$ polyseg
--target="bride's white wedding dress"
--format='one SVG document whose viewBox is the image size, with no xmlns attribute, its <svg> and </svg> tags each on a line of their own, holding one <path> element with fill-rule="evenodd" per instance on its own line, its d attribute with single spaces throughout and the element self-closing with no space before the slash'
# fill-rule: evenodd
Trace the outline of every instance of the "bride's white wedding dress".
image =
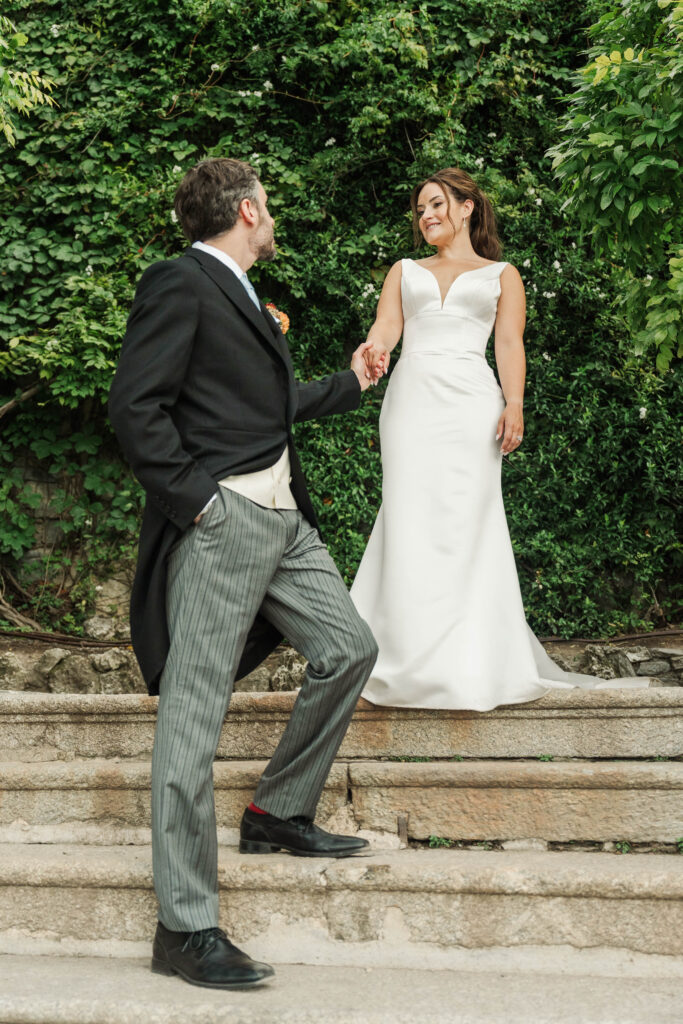
<svg viewBox="0 0 683 1024">
<path fill-rule="evenodd" d="M 503 261 L 458 274 L 442 303 L 438 281 L 430 270 L 409 259 L 403 259 L 401 288 L 404 323 L 402 353 L 390 377 L 381 411 L 380 432 L 383 471 L 382 504 L 350 594 L 377 641 L 380 654 L 362 696 L 378 705 L 487 711 L 497 706 L 535 700 L 552 688 L 648 686 L 644 678 L 609 680 L 562 671 L 550 658 L 527 626 L 502 498 L 500 441 L 495 440 L 497 422 L 504 407 L 502 392 L 483 354 L 495 321 Z"/>
</svg>

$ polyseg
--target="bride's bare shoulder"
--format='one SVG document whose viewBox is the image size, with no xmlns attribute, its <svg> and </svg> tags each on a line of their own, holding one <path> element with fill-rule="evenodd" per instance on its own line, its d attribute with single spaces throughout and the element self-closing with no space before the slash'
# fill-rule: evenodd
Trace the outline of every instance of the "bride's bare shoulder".
<svg viewBox="0 0 683 1024">
<path fill-rule="evenodd" d="M 500 275 L 501 280 L 509 281 L 514 280 L 520 282 L 522 281 L 521 275 L 514 265 L 506 261 L 498 261 L 504 264 L 503 268 Z"/>
<path fill-rule="evenodd" d="M 404 260 L 400 259 L 392 264 L 384 280 L 392 282 L 401 280 L 402 274 L 402 268 Z"/>
</svg>

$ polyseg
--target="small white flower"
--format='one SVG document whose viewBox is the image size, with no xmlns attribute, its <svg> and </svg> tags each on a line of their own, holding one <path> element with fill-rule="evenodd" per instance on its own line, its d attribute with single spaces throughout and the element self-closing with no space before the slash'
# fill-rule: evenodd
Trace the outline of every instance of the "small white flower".
<svg viewBox="0 0 683 1024">
<path fill-rule="evenodd" d="M 245 97 L 251 95 L 250 91 L 238 90 L 238 95 L 242 97 Z"/>
<path fill-rule="evenodd" d="M 177 214 L 175 210 L 172 210 L 170 214 L 170 218 L 172 222 L 172 223 L 177 224 L 178 220 Z"/>
<path fill-rule="evenodd" d="M 576 249 L 576 243 L 574 242 L 572 242 L 571 245 L 573 249 Z"/>
<path fill-rule="evenodd" d="M 532 285 L 534 292 L 537 292 L 537 285 L 535 283 Z"/>
<path fill-rule="evenodd" d="M 535 195 L 536 190 L 532 187 L 530 187 L 527 191 L 527 195 Z"/>
<path fill-rule="evenodd" d="M 553 263 L 553 267 L 558 270 L 561 270 L 561 265 L 559 261 L 557 260 L 556 259 Z"/>
<path fill-rule="evenodd" d="M 46 343 L 46 347 L 48 350 L 52 350 L 56 348 L 57 347 L 57 343 L 56 339 L 49 339 Z"/>
<path fill-rule="evenodd" d="M 261 158 L 259 153 L 253 152 L 250 157 L 250 161 L 253 163 L 258 163 Z"/>
<path fill-rule="evenodd" d="M 215 72 L 220 70 L 220 65 L 217 63 L 212 63 L 211 66 L 211 72 Z"/>
<path fill-rule="evenodd" d="M 526 267 L 530 267 L 531 263 L 531 260 L 528 258 L 523 261 L 523 266 Z"/>
<path fill-rule="evenodd" d="M 102 585 L 96 585 L 94 589 L 98 592 L 102 591 L 103 588 Z"/>
<path fill-rule="evenodd" d="M 93 272 L 93 268 L 92 265 L 88 264 L 85 269 L 85 274 L 88 276 L 92 276 Z"/>
<path fill-rule="evenodd" d="M 254 91 L 253 94 L 255 96 L 259 99 L 262 95 L 262 91 Z"/>
<path fill-rule="evenodd" d="M 598 292 L 598 297 L 602 299 L 604 299 L 607 297 L 605 292 Z"/>
<path fill-rule="evenodd" d="M 542 354 L 543 359 L 547 361 L 551 361 L 551 357 L 547 351 L 544 351 Z"/>
<path fill-rule="evenodd" d="M 487 133 L 488 137 L 491 138 L 495 138 L 497 137 L 497 133 L 494 131 L 490 131 L 492 132 Z"/>
<path fill-rule="evenodd" d="M 325 145 L 326 147 L 333 146 L 336 142 L 336 138 L 332 137 L 331 137 L 326 140 Z"/>
<path fill-rule="evenodd" d="M 483 157 L 479 157 L 474 160 L 475 165 L 481 169 L 484 165 L 484 161 Z"/>
<path fill-rule="evenodd" d="M 259 50 L 260 49 L 259 44 L 254 44 L 251 49 L 252 49 L 252 52 L 255 52 Z"/>
<path fill-rule="evenodd" d="M 175 174 L 180 173 L 182 170 L 181 166 L 177 164 L 173 166 L 172 171 Z"/>
<path fill-rule="evenodd" d="M 639 412 L 639 417 L 641 420 L 646 418 L 647 416 L 647 408 L 643 407 L 640 407 Z"/>
<path fill-rule="evenodd" d="M 273 85 L 271 81 L 270 80 L 266 80 L 263 84 L 264 89 L 267 90 L 271 90 L 273 89 Z"/>
<path fill-rule="evenodd" d="M 363 290 L 362 294 L 364 298 L 375 293 L 376 291 L 375 286 L 371 283 L 367 283 Z"/>
<path fill-rule="evenodd" d="M 58 24 L 52 24 L 50 28 L 50 31 L 53 37 L 58 37 L 60 33 L 60 28 Z"/>
<path fill-rule="evenodd" d="M 554 298 L 556 295 L 556 293 L 552 291 L 543 291 L 543 296 L 547 298 Z"/>
<path fill-rule="evenodd" d="M 644 276 L 646 280 L 651 281 L 653 278 L 651 274 L 648 274 Z"/>
<path fill-rule="evenodd" d="M 543 202 L 541 198 L 537 198 L 535 201 L 535 204 L 539 206 L 542 205 L 542 201 Z"/>
</svg>

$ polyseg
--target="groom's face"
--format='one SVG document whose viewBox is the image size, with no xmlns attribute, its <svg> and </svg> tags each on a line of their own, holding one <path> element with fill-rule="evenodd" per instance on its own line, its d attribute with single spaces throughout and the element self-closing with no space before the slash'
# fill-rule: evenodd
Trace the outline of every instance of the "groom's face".
<svg viewBox="0 0 683 1024">
<path fill-rule="evenodd" d="M 249 244 L 256 260 L 271 261 L 276 257 L 276 252 L 274 240 L 274 220 L 268 211 L 267 206 L 268 195 L 259 181 L 258 186 L 259 210 L 259 218 L 251 236 Z"/>
</svg>

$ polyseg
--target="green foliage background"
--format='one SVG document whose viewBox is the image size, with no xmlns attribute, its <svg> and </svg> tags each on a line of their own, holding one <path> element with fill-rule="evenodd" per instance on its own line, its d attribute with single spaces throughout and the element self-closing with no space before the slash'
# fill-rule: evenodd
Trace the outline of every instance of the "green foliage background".
<svg viewBox="0 0 683 1024">
<path fill-rule="evenodd" d="M 417 179 L 444 165 L 458 164 L 474 175 L 497 209 L 505 258 L 519 268 L 528 290 L 526 444 L 504 467 L 505 500 L 529 621 L 538 634 L 603 635 L 645 626 L 677 614 L 674 580 L 681 561 L 675 533 L 677 449 L 674 412 L 682 400 L 679 374 L 656 374 L 648 360 L 634 355 L 623 321 L 615 312 L 617 274 L 609 259 L 594 257 L 575 216 L 563 214 L 547 151 L 554 143 L 589 42 L 587 28 L 607 5 L 597 1 L 568 5 L 561 0 L 420 0 L 334 0 L 80 0 L 13 0 L 6 13 L 29 38 L 21 59 L 54 81 L 58 108 L 43 108 L 17 126 L 17 149 L 4 153 L 0 174 L 3 297 L 0 304 L 2 403 L 42 386 L 3 418 L 0 549 L 16 577 L 33 542 L 35 493 L 24 479 L 23 465 L 36 459 L 60 480 L 53 499 L 62 514 L 64 541 L 50 557 L 68 567 L 59 584 L 25 582 L 27 607 L 45 623 L 76 629 L 89 607 L 93 574 L 134 549 L 141 495 L 117 453 L 103 408 L 137 277 L 149 263 L 181 253 L 185 243 L 171 217 L 173 191 L 185 171 L 203 155 L 230 155 L 251 161 L 269 190 L 280 256 L 251 274 L 258 291 L 291 315 L 290 344 L 299 376 L 305 380 L 342 367 L 370 326 L 382 277 L 397 258 L 413 255 L 407 195 Z M 381 472 L 377 425 L 384 384 L 366 395 L 359 413 L 297 427 L 297 438 L 330 549 L 348 581 L 352 578 L 380 503 Z"/>
</svg>

